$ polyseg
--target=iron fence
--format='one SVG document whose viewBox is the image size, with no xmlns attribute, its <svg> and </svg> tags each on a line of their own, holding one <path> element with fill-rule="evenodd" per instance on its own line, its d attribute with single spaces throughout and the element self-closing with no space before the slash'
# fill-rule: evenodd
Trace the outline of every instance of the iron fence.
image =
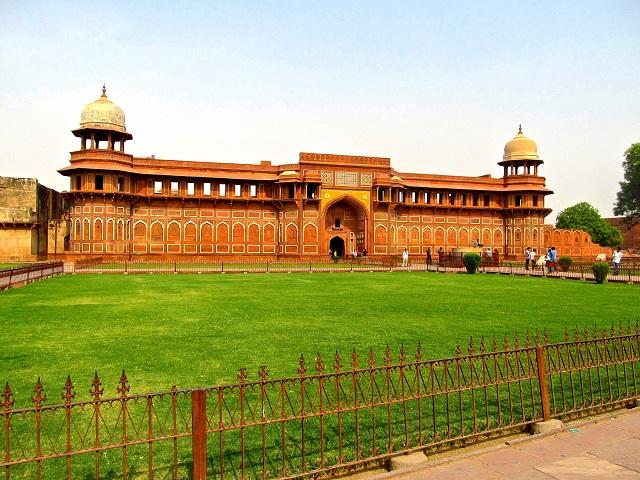
<svg viewBox="0 0 640 480">
<path fill-rule="evenodd" d="M 52 262 L 48 263 L 41 263 L 4 270 L 0 270 L 0 291 L 15 286 L 22 285 L 53 276 L 63 274 L 64 270 L 63 262 Z"/>
<path fill-rule="evenodd" d="M 550 343 L 547 334 L 489 342 L 471 340 L 465 353 L 458 347 L 453 358 L 427 359 L 419 346 L 411 356 L 401 347 L 395 359 L 388 347 L 380 360 L 371 351 L 362 359 L 355 351 L 345 360 L 337 352 L 328 365 L 319 354 L 310 364 L 301 355 L 295 377 L 271 379 L 266 366 L 260 368 L 256 379 L 250 380 L 245 369 L 239 370 L 237 383 L 196 389 L 172 389 L 165 392 L 133 395 L 124 371 L 112 397 L 107 395 L 96 373 L 87 399 L 77 401 L 74 383 L 68 378 L 58 403 L 48 404 L 44 386 L 38 378 L 29 407 L 17 407 L 7 382 L 0 403 L 0 467 L 8 478 L 171 478 L 291 478 L 327 476 L 381 464 L 393 456 L 412 451 L 432 451 L 526 429 L 532 422 L 620 407 L 638 397 L 638 377 L 640 365 L 640 330 L 637 324 L 600 331 L 575 332 L 573 340 L 566 334 L 564 343 Z"/>
</svg>

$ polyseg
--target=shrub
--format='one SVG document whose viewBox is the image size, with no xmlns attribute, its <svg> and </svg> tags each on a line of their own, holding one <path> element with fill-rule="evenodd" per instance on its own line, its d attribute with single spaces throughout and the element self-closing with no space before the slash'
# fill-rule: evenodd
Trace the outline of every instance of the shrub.
<svg viewBox="0 0 640 480">
<path fill-rule="evenodd" d="M 563 256 L 559 258 L 558 263 L 561 265 L 571 266 L 573 262 L 572 258 L 568 256 Z"/>
<path fill-rule="evenodd" d="M 463 258 L 463 263 L 468 273 L 472 274 L 476 272 L 481 261 L 481 256 L 475 253 L 466 253 Z"/>
<path fill-rule="evenodd" d="M 606 262 L 596 262 L 592 264 L 592 269 L 595 279 L 596 283 L 604 283 L 606 280 L 610 270 L 609 264 Z"/>
</svg>

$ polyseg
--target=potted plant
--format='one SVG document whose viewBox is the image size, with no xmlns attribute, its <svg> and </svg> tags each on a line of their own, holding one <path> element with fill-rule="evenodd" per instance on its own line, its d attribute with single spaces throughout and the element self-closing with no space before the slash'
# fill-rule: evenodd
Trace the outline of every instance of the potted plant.
<svg viewBox="0 0 640 480">
<path fill-rule="evenodd" d="M 568 256 L 563 256 L 559 258 L 558 262 L 558 266 L 559 270 L 563 272 L 567 272 L 572 264 L 573 262 L 572 258 Z"/>
</svg>

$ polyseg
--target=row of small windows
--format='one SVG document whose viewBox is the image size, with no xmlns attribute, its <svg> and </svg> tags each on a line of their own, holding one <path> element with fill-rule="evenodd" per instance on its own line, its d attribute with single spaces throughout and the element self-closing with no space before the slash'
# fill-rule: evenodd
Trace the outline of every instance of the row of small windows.
<svg viewBox="0 0 640 480">
<path fill-rule="evenodd" d="M 409 191 L 409 197 L 410 203 L 418 203 L 444 205 L 478 206 L 487 207 L 491 206 L 493 197 L 489 194 L 441 192 L 421 191 Z M 392 194 L 387 188 L 379 188 L 377 194 L 377 201 L 382 202 L 389 201 Z M 406 203 L 405 191 L 401 190 L 396 190 L 395 200 L 399 203 Z M 523 195 L 515 195 L 513 198 L 513 205 L 517 207 L 521 207 L 525 205 Z M 533 195 L 531 198 L 533 208 L 539 206 L 539 199 L 538 195 Z M 500 203 L 500 198 L 497 202 Z"/>
<path fill-rule="evenodd" d="M 223 197 L 229 196 L 240 197 L 247 195 L 252 198 L 257 198 L 261 194 L 266 197 L 271 197 L 274 187 L 277 198 L 296 199 L 296 185 L 292 184 L 282 185 L 245 184 L 237 183 L 232 184 L 207 182 L 197 183 L 192 181 L 186 182 L 159 180 L 153 180 L 151 184 L 153 194 L 159 195 L 163 194 L 178 195 L 182 193 L 192 197 L 198 194 L 205 196 L 217 195 Z M 97 191 L 112 190 L 107 185 L 107 179 L 114 186 L 116 191 L 125 192 L 125 178 L 121 176 L 114 177 L 101 175 L 93 175 L 93 185 L 89 184 L 84 185 Z M 300 193 L 304 192 L 305 198 L 310 199 L 318 198 L 318 186 L 306 184 L 301 187 Z M 83 178 L 80 174 L 73 179 L 75 190 L 83 190 Z M 133 179 L 131 191 L 135 191 L 137 183 Z M 198 193 L 196 187 L 200 187 Z"/>
</svg>

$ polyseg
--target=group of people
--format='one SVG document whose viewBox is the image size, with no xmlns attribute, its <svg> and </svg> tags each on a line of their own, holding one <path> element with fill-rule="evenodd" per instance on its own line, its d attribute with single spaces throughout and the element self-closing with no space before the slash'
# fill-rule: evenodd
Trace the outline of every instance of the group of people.
<svg viewBox="0 0 640 480">
<path fill-rule="evenodd" d="M 542 256 L 536 261 L 537 253 L 536 249 L 532 249 L 531 247 L 527 247 L 524 254 L 525 266 L 525 270 L 535 269 L 536 266 L 546 267 L 548 273 L 556 272 L 558 256 L 555 246 L 553 246 L 548 248 L 546 254 Z"/>
</svg>

